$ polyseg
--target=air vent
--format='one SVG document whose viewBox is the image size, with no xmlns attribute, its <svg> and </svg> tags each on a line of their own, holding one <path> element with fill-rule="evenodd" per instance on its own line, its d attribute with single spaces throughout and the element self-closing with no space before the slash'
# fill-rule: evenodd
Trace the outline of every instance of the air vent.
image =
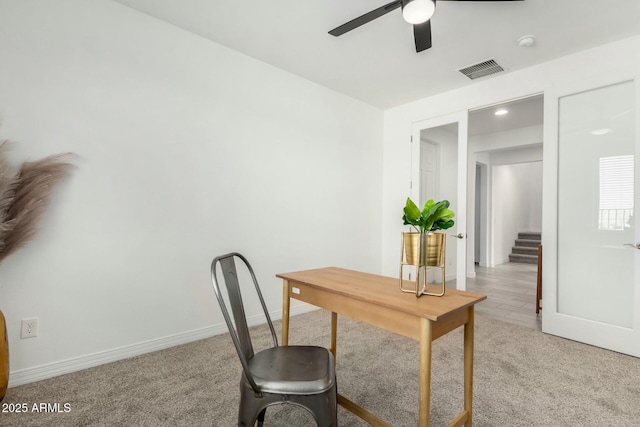
<svg viewBox="0 0 640 427">
<path fill-rule="evenodd" d="M 496 61 L 492 59 L 457 70 L 472 80 L 478 78 L 497 73 L 504 71 L 504 70 Z"/>
</svg>

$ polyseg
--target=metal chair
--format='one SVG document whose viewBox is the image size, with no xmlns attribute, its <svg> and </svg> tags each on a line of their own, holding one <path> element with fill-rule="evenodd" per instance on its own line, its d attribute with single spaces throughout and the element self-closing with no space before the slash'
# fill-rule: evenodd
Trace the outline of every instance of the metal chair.
<svg viewBox="0 0 640 427">
<path fill-rule="evenodd" d="M 253 427 L 257 419 L 259 427 L 263 425 L 266 410 L 268 406 L 285 403 L 297 405 L 311 412 L 319 427 L 337 426 L 337 391 L 334 356 L 325 348 L 313 346 L 278 346 L 277 337 L 254 272 L 247 259 L 239 253 L 231 253 L 213 258 L 211 272 L 213 287 L 243 369 L 240 384 L 240 402 L 238 420 L 238 426 Z M 242 300 L 235 259 L 240 259 L 250 274 L 270 329 L 273 340 L 273 347 L 254 353 Z M 217 274 L 218 264 L 221 269 L 233 317 L 233 324 L 221 292 Z"/>
</svg>

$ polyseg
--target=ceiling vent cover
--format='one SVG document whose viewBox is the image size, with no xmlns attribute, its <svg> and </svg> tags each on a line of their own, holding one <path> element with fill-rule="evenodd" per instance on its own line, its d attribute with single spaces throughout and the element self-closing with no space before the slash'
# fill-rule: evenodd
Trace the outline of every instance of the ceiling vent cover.
<svg viewBox="0 0 640 427">
<path fill-rule="evenodd" d="M 504 71 L 504 70 L 495 60 L 491 59 L 457 70 L 472 80 L 478 78 L 497 73 Z"/>
</svg>

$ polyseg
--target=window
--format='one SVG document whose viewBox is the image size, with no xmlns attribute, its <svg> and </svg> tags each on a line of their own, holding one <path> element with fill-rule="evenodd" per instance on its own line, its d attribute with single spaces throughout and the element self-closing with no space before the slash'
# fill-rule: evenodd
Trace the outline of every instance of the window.
<svg viewBox="0 0 640 427">
<path fill-rule="evenodd" d="M 626 227 L 630 227 L 629 220 L 633 216 L 634 198 L 634 155 L 624 155 L 622 156 L 603 157 L 599 159 L 599 230 L 614 230 L 618 231 L 622 230 Z"/>
</svg>

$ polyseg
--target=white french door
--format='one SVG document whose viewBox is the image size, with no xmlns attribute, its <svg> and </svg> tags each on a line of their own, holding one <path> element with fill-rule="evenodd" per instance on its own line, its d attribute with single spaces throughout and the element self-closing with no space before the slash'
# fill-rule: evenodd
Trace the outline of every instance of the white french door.
<svg viewBox="0 0 640 427">
<path fill-rule="evenodd" d="M 543 201 L 543 332 L 549 333 L 635 356 L 640 356 L 640 225 L 635 208 L 640 200 L 640 177 L 638 160 L 640 152 L 639 109 L 640 91 L 637 70 L 621 71 L 616 76 L 596 77 L 588 82 L 558 84 L 553 90 L 545 93 L 545 129 Z"/>
<path fill-rule="evenodd" d="M 446 272 L 446 281 L 455 280 L 457 289 L 466 290 L 467 234 L 466 216 L 467 204 L 467 150 L 468 118 L 467 111 L 456 113 L 414 123 L 412 129 L 412 163 L 411 167 L 412 183 L 410 193 L 412 198 L 421 208 L 428 199 L 441 200 L 445 199 L 450 201 L 452 209 L 455 213 L 455 226 L 445 231 L 447 235 Z M 426 164 L 433 160 L 432 155 L 421 151 L 428 148 L 436 157 L 437 165 Z M 437 170 L 437 177 L 429 171 Z"/>
</svg>

